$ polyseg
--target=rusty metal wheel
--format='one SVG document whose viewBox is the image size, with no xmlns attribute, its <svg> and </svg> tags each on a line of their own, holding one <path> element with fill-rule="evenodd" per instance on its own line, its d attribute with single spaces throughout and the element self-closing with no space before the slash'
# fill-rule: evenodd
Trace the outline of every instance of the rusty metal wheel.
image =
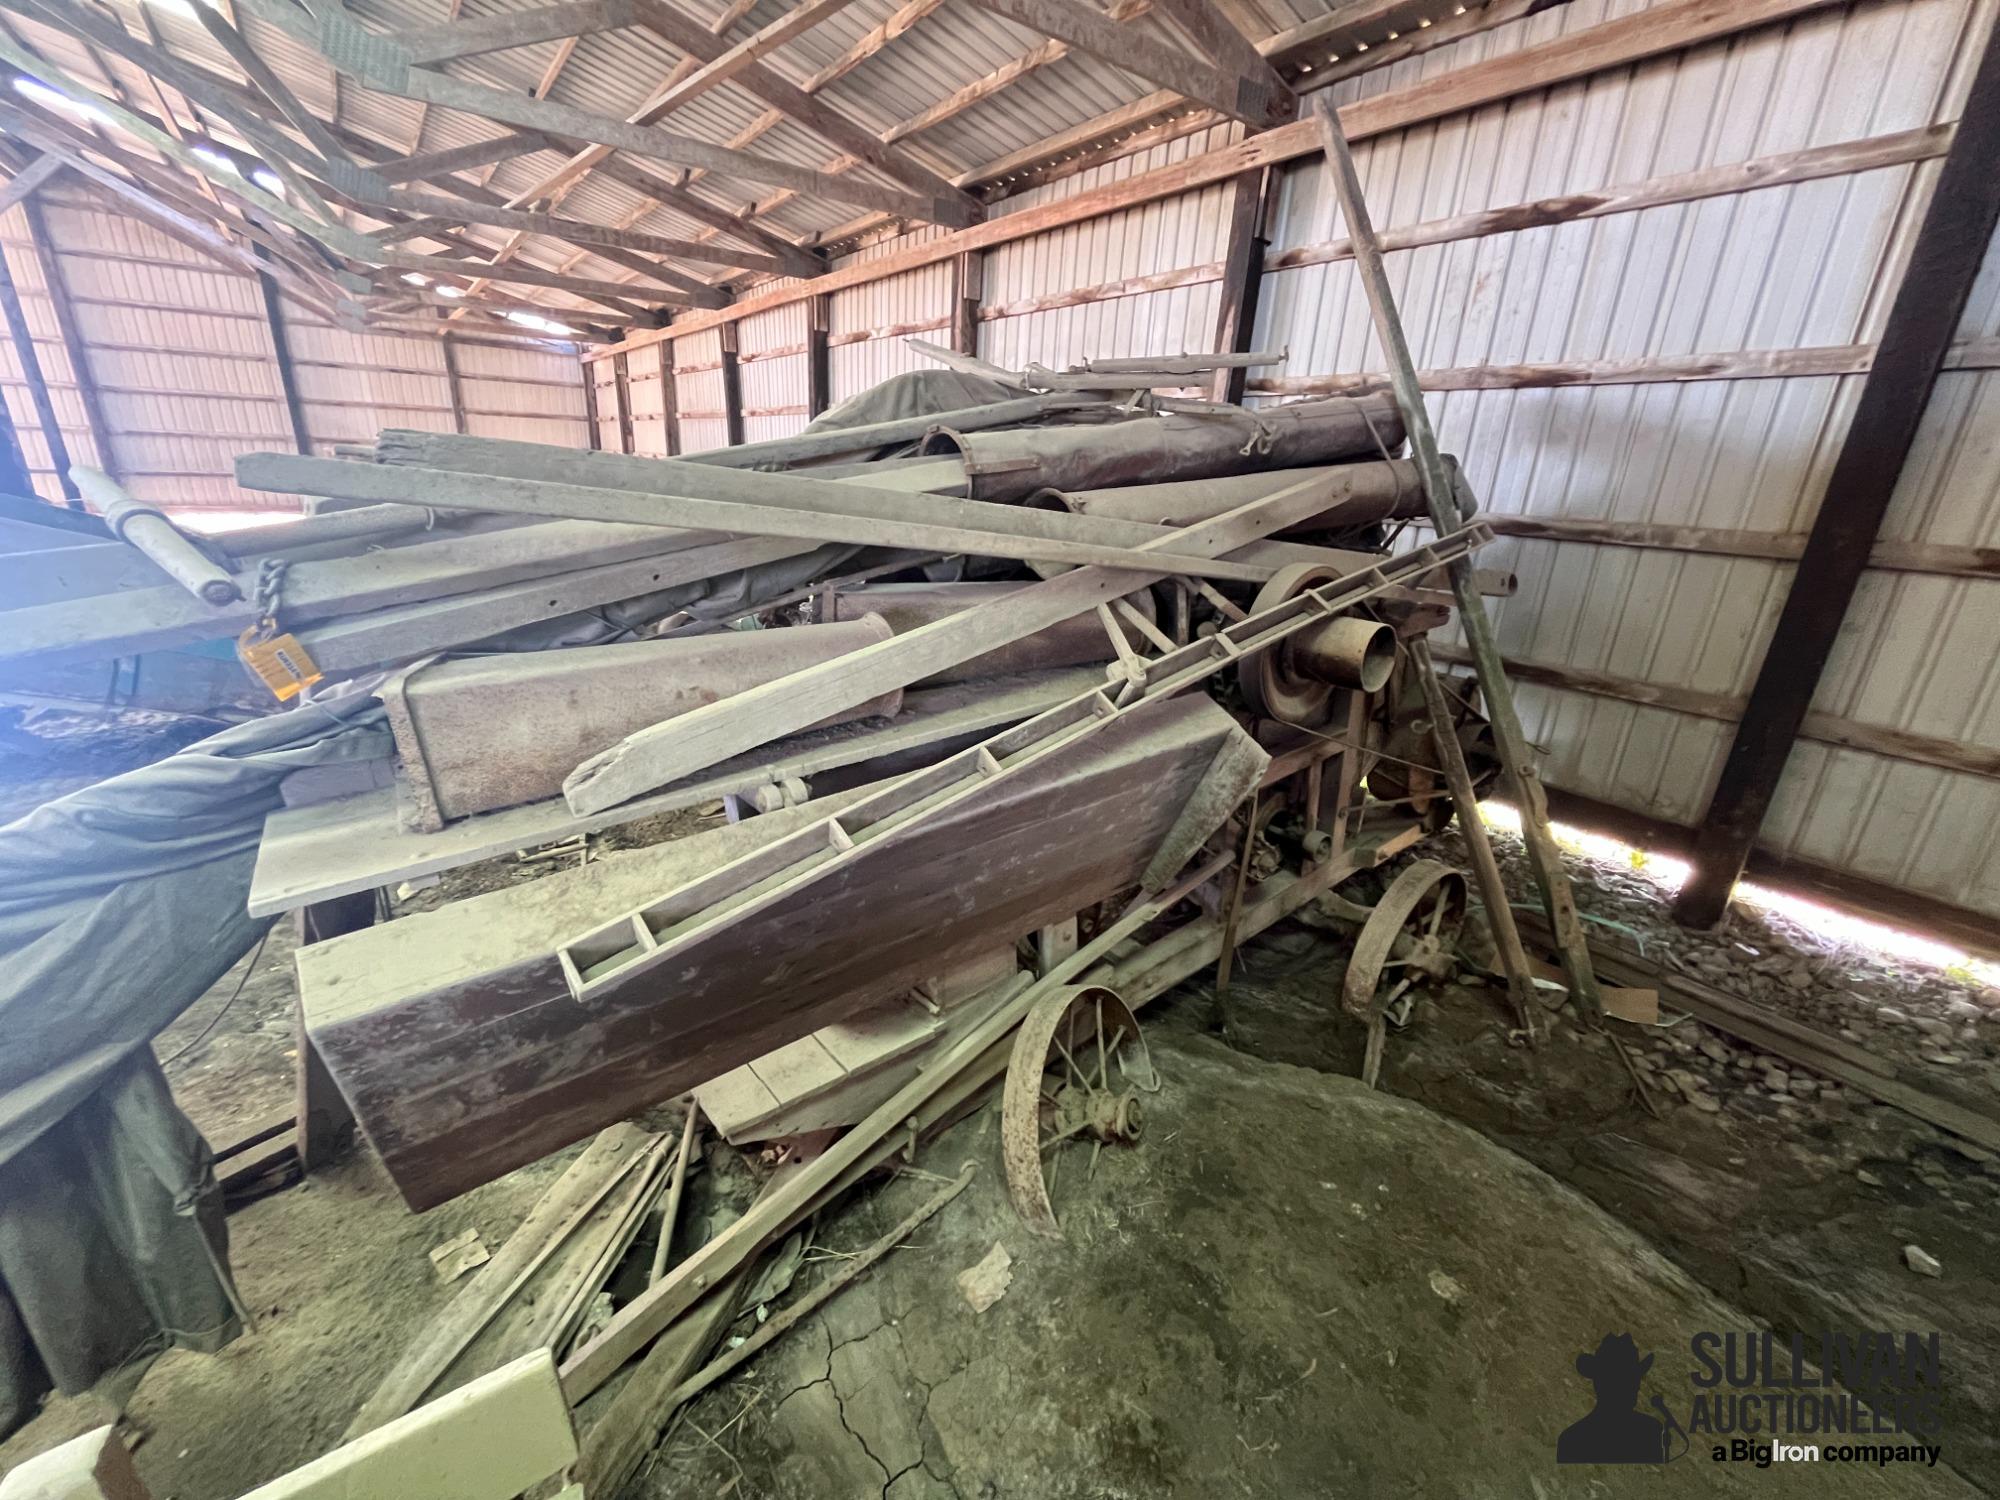
<svg viewBox="0 0 2000 1500">
<path fill-rule="evenodd" d="M 1057 989 L 1033 1007 L 1017 1032 L 1003 1093 L 1002 1148 L 1010 1196 L 1026 1227 L 1054 1239 L 1063 1237 L 1049 1197 L 1063 1146 L 1090 1141 L 1089 1171 L 1105 1144 L 1136 1142 L 1144 1125 L 1140 1094 L 1157 1092 L 1160 1085 L 1136 1019 L 1117 993 L 1098 985 Z"/>
<path fill-rule="evenodd" d="M 1386 1033 L 1392 1019 L 1406 1018 L 1415 987 L 1425 981 L 1442 982 L 1451 978 L 1457 967 L 1456 948 L 1467 910 L 1468 885 L 1464 874 L 1434 860 L 1419 860 L 1400 873 L 1371 912 L 1355 942 L 1343 985 L 1342 1006 L 1369 1028 L 1361 1081 L 1373 1088 L 1378 1077 Z"/>
</svg>

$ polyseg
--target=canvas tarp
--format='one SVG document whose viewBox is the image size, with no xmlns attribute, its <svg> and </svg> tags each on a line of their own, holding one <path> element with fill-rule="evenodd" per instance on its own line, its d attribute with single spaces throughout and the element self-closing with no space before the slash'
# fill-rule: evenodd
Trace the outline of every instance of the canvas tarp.
<svg viewBox="0 0 2000 1500">
<path fill-rule="evenodd" d="M 388 734 L 378 703 L 357 695 L 238 725 L 155 763 L 61 797 L 0 830 L 0 1433 L 19 1425 L 49 1385 L 73 1393 L 173 1342 L 211 1349 L 233 1337 L 221 1205 L 208 1146 L 174 1104 L 150 1045 L 153 1038 L 245 955 L 270 924 L 245 914 L 249 878 L 265 814 L 279 804 L 279 783 L 292 769 L 381 754 Z"/>
</svg>

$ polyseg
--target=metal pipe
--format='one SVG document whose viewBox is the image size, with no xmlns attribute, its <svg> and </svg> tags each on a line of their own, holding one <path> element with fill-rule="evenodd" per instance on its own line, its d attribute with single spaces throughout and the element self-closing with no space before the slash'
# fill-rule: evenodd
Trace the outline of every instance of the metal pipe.
<svg viewBox="0 0 2000 1500">
<path fill-rule="evenodd" d="M 179 531 L 165 513 L 135 500 L 107 475 L 86 465 L 72 466 L 70 476 L 81 496 L 99 511 L 114 534 L 145 556 L 194 596 L 212 605 L 225 605 L 243 598 L 242 590 L 228 572 Z"/>
<path fill-rule="evenodd" d="M 922 445 L 923 453 L 959 452 L 965 459 L 973 496 L 988 500 L 1020 500 L 1049 487 L 1067 492 L 1128 483 L 1178 481 L 1321 464 L 1345 458 L 1386 457 L 1405 440 L 1404 426 L 1391 397 L 1380 395 L 1333 398 L 1253 411 L 1225 408 L 1210 414 L 1173 414 L 1141 418 L 1106 426 L 1030 428 L 975 432 L 942 424 Z"/>
<path fill-rule="evenodd" d="M 1386 624 L 1356 616 L 1342 616 L 1298 635 L 1289 645 L 1292 667 L 1321 681 L 1340 687 L 1360 689 L 1371 694 L 1387 684 L 1396 660 L 1395 632 Z"/>
<path fill-rule="evenodd" d="M 1323 511 L 1278 534 L 1340 529 L 1394 519 L 1414 519 L 1428 516 L 1420 472 L 1411 460 L 1392 460 L 1281 469 L 1166 483 L 1138 484 L 1070 491 L 1048 490 L 1034 496 L 1027 503 L 1044 506 L 1061 505 L 1077 513 L 1174 526 L 1195 525 L 1308 478 L 1338 474 L 1345 486 Z"/>
</svg>

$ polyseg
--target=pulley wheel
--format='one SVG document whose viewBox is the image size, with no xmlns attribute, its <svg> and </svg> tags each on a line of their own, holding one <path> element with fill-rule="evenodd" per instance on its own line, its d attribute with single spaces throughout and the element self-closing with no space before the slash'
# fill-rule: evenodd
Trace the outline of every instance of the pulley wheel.
<svg viewBox="0 0 2000 1500">
<path fill-rule="evenodd" d="M 1332 724 L 1337 714 L 1336 696 L 1353 688 L 1372 693 L 1383 687 L 1395 662 L 1394 631 L 1358 615 L 1336 615 L 1306 626 L 1287 639 L 1245 658 L 1237 667 L 1237 681 L 1247 705 L 1259 716 L 1302 727 L 1317 728 Z M 1312 564 L 1293 564 L 1277 570 L 1260 591 L 1252 605 L 1252 614 L 1273 608 L 1317 586 L 1343 576 L 1335 568 Z"/>
</svg>

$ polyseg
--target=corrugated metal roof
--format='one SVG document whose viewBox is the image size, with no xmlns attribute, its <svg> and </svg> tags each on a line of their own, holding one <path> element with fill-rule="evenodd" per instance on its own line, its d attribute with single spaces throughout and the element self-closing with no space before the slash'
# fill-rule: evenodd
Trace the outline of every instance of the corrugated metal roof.
<svg viewBox="0 0 2000 1500">
<path fill-rule="evenodd" d="M 947 0 L 940 8 L 820 92 L 819 100 L 876 133 L 918 114 L 1043 43 L 1044 38 L 982 9 L 972 0 Z M 944 176 L 963 175 L 1151 92 L 1151 85 L 1099 60 L 1074 54 L 1015 80 L 1007 89 L 902 143 L 902 149 Z M 277 73 L 316 111 L 397 151 L 443 149 L 490 135 L 493 123 L 373 92 L 335 74 L 325 61 L 274 28 L 244 17 L 245 32 Z M 676 50 L 642 27 L 580 38 L 550 95 L 558 101 L 622 119 L 639 109 L 681 60 Z M 857 0 L 765 59 L 763 67 L 803 85 L 896 14 L 898 0 Z M 763 103 L 738 80 L 710 90 L 663 120 L 662 127 L 719 144 L 739 136 L 766 112 Z M 519 94 L 535 89 L 561 44 L 550 42 L 450 62 L 449 73 Z M 170 51 L 228 78 L 241 75 L 194 18 L 156 5 L 148 13 Z M 742 149 L 793 165 L 823 169 L 841 154 L 814 133 L 787 120 L 758 136 Z M 643 211 L 643 197 L 596 176 L 568 195 L 562 212 L 597 223 L 624 224 Z M 766 221 L 779 232 L 808 239 L 854 221 L 857 209 L 829 199 L 790 197 Z M 352 11 L 366 23 L 389 29 L 437 24 L 450 14 L 444 0 L 356 0 Z M 528 190 L 562 162 L 560 153 L 546 152 L 500 164 L 489 177 L 494 190 L 510 195 Z M 1238 10 L 1264 19 L 1270 30 L 1335 13 L 1341 0 L 1285 0 Z M 709 175 L 698 190 L 711 201 L 737 210 L 773 194 L 770 186 Z M 89 79 L 101 72 L 74 40 L 27 23 L 53 60 Z M 685 239 L 710 230 L 670 210 L 654 210 L 638 220 L 648 230 Z M 532 237 L 518 253 L 530 265 L 550 268 L 573 258 L 573 250 Z M 545 0 L 466 0 L 461 15 L 472 18 L 534 9 Z M 782 0 L 764 0 L 722 40 L 746 36 L 785 13 Z M 593 257 L 578 270 L 602 280 L 628 281 L 633 273 Z M 684 10 L 704 22 L 721 14 L 716 0 L 686 0 Z M 1447 14 L 1448 0 L 1410 0 L 1410 17 Z M 507 232 L 473 227 L 465 233 L 480 245 L 499 246 Z M 1157 17 L 1125 22 L 1140 33 L 1170 35 Z M 563 294 L 539 290 L 527 295 L 554 305 L 585 305 Z M 136 31 L 138 0 L 110 0 Z M 856 170 L 860 181 L 887 182 L 868 168 Z M 113 67 L 130 84 L 128 65 Z"/>
</svg>

